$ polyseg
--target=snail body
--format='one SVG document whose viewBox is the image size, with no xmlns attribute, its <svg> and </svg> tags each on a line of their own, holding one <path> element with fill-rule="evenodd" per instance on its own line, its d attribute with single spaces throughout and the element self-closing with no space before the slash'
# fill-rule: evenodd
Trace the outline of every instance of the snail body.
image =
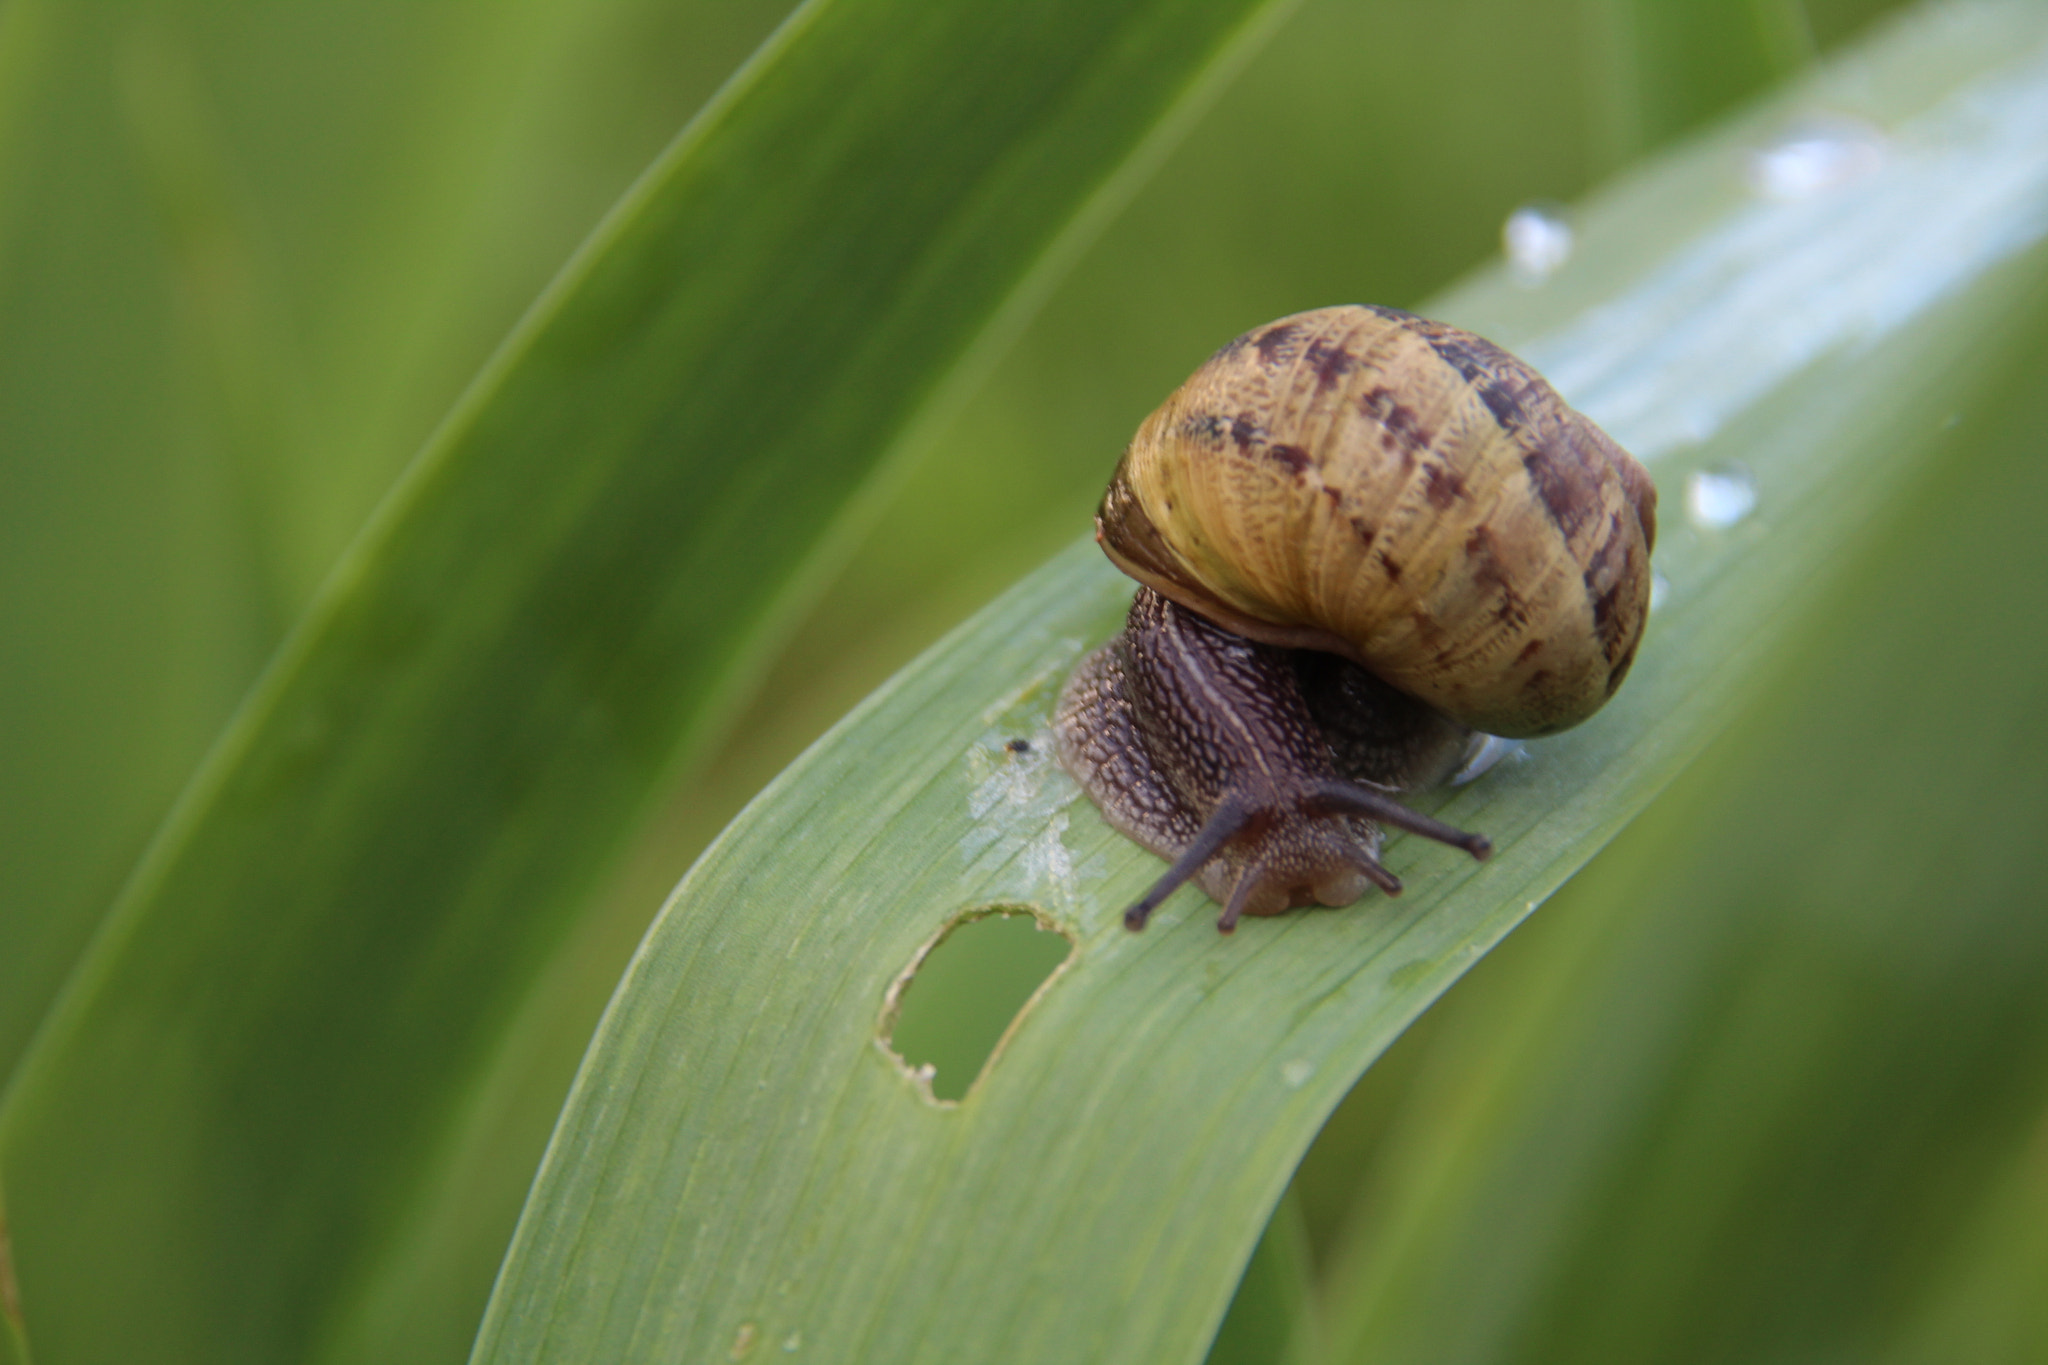
<svg viewBox="0 0 2048 1365">
<path fill-rule="evenodd" d="M 1112 561 L 1142 584 L 1123 634 L 1084 661 L 1062 695 L 1055 726 L 1058 753 L 1114 826 L 1175 865 L 1125 917 L 1133 929 L 1181 882 L 1193 878 L 1226 907 L 1218 927 L 1308 904 L 1348 905 L 1372 884 L 1394 894 L 1401 884 L 1378 863 L 1382 824 L 1405 828 L 1485 856 L 1487 841 L 1412 813 L 1388 796 L 1443 781 L 1481 737 L 1553 734 L 1590 716 L 1621 685 L 1647 616 L 1656 491 L 1637 463 L 1521 361 L 1473 334 L 1392 309 L 1351 306 L 1285 317 L 1225 345 L 1143 423 L 1124 455 L 1096 516 L 1097 538 Z"/>
</svg>

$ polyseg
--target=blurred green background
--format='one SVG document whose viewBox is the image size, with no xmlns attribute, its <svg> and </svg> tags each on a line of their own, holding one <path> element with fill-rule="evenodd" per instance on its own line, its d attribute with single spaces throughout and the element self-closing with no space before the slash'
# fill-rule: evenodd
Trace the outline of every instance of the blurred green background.
<svg viewBox="0 0 2048 1365">
<path fill-rule="evenodd" d="M 2013 554 L 2040 506 L 2036 335 L 1925 483 L 1842 575 L 1803 654 L 1779 661 L 1754 716 L 1586 876 L 1481 968 L 1369 1075 L 1305 1165 L 1286 1222 L 1330 1292 L 1315 1332 L 1336 1358 L 1384 1358 L 1455 1340 L 1458 1360 L 2019 1359 L 2048 1336 L 2027 1292 L 2048 1268 L 2040 1092 L 2037 923 L 2041 874 L 2026 855 L 2041 800 L 2040 562 Z M 0 9 L 0 1068 L 16 1061 L 148 836 L 353 531 L 575 243 L 784 13 L 782 4 L 574 2 L 9 4 Z M 1307 0 L 1060 284 L 969 402 L 875 488 L 868 525 L 711 760 L 677 778 L 521 1015 L 452 1238 L 472 1247 L 419 1358 L 459 1359 L 529 1173 L 591 1026 L 642 927 L 705 840 L 808 740 L 935 636 L 1079 533 L 1128 430 L 1204 353 L 1253 322 L 1341 299 L 1414 305 L 1496 252 L 1501 221 L 1518 203 L 1574 196 L 1847 40 L 1893 6 L 1873 0 L 1456 0 L 1428 5 Z M 1932 941 L 1878 932 L 1931 921 L 1948 933 Z M 1493 1231 L 1549 1211 L 1520 1239 Z M 1566 1191 L 1531 1213 L 1526 1189 Z"/>
</svg>

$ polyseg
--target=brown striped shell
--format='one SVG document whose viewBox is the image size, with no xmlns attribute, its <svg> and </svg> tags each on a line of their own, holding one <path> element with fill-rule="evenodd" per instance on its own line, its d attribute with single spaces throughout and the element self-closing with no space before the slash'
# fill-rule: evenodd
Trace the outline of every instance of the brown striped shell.
<svg viewBox="0 0 2048 1365">
<path fill-rule="evenodd" d="M 1142 425 L 1123 457 L 1097 514 L 1097 539 L 1123 571 L 1220 625 L 1265 643 L 1338 652 L 1465 726 L 1506 737 L 1551 734 L 1591 716 L 1622 682 L 1647 617 L 1656 492 L 1644 469 L 1520 360 L 1473 334 L 1393 309 L 1346 305 L 1293 315 L 1246 334 L 1216 353 Z"/>
</svg>

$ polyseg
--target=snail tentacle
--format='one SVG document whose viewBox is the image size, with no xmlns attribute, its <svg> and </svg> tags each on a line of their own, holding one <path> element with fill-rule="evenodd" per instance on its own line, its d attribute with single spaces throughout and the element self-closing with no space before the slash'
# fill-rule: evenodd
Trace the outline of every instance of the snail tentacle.
<svg viewBox="0 0 2048 1365">
<path fill-rule="evenodd" d="M 1170 868 L 1141 899 L 1125 910 L 1124 919 L 1127 928 L 1134 931 L 1142 930 L 1151 914 L 1176 889 L 1191 878 L 1227 843 L 1248 825 L 1256 813 L 1253 808 L 1233 797 L 1227 797 L 1215 810 L 1195 838 Z M 1241 886 L 1250 879 L 1240 879 Z"/>
<path fill-rule="evenodd" d="M 1228 934 L 1233 933 L 1242 914 L 1266 872 L 1262 862 L 1255 861 L 1243 870 L 1217 923 L 1219 933 Z"/>
<path fill-rule="evenodd" d="M 1374 858 L 1358 849 L 1353 866 L 1389 896 L 1399 896 L 1404 888 L 1401 880 Z"/>
<path fill-rule="evenodd" d="M 1423 815 L 1383 794 L 1353 783 L 1333 781 L 1313 785 L 1304 799 L 1304 809 L 1321 813 L 1359 815 L 1383 824 L 1387 824 L 1460 849 L 1481 861 L 1488 859 L 1493 851 L 1491 843 L 1485 836 L 1465 831 Z"/>
</svg>

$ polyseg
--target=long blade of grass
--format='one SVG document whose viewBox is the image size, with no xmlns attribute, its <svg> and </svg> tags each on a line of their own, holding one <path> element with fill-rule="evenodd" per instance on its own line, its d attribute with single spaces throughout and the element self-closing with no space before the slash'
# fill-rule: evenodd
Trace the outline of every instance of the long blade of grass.
<svg viewBox="0 0 2048 1365">
<path fill-rule="evenodd" d="M 599 217 L 791 7 L 789 0 L 536 0 L 479 20 L 465 0 L 281 10 L 266 0 L 181 0 L 117 9 L 16 0 L 0 8 L 0 586 L 0 1076 L 10 1074 L 152 834 L 328 569 L 511 325 Z"/>
<path fill-rule="evenodd" d="M 1792 1343 L 1806 1359 L 2022 1361 L 2048 1350 L 2039 1286 L 2048 1076 L 2048 926 L 2040 912 L 2048 849 L 2035 834 L 2048 799 L 2048 639 L 2024 624 L 2048 619 L 2047 405 L 2048 275 L 2020 296 L 2028 325 L 1982 353 L 1985 384 L 1960 386 L 1939 449 L 1803 618 L 1744 720 L 1531 924 L 1456 992 L 1420 1059 L 1418 1089 L 1374 1161 L 1348 1161 L 1362 1177 L 1324 1289 L 1335 1361 L 1575 1362 L 1769 1359 Z"/>
<path fill-rule="evenodd" d="M 1026 273 L 1145 137 L 1171 133 L 1167 113 L 1261 7 L 1248 0 L 1131 0 L 937 8 L 912 0 L 820 0 L 802 9 L 625 200 L 488 369 L 344 564 L 182 803 L 30 1053 L 0 1115 L 0 1171 L 28 1340 L 48 1360 L 285 1360 L 320 1353 L 397 1231 L 501 1025 L 670 756 L 712 733 L 778 620 L 806 589 L 805 557 Z"/>
<path fill-rule="evenodd" d="M 1065 671 L 1116 625 L 1129 588 L 1084 544 L 1061 556 L 892 682 L 765 792 L 679 887 L 609 1010 L 521 1224 L 478 1349 L 480 1361 L 696 1359 L 779 1350 L 827 1360 L 1197 1359 L 1272 1203 L 1323 1117 L 1391 1038 L 1646 803 L 1724 723 L 1808 587 L 1935 442 L 1942 414 L 1998 336 L 2012 290 L 2048 265 L 2027 251 L 2048 229 L 2048 15 L 2019 6 L 1965 6 L 1927 12 L 1771 107 L 1619 188 L 1582 221 L 1581 264 L 1538 292 L 1484 280 L 1436 309 L 1524 351 L 1651 465 L 1665 493 L 1664 597 L 1631 683 L 1601 718 L 1448 799 L 1445 818 L 1492 834 L 1499 853 L 1482 868 L 1411 840 L 1396 846 L 1406 897 L 1251 925 L 1219 943 L 1208 903 L 1184 891 L 1140 937 L 1118 919 L 1159 865 L 1105 828 L 1047 757 L 1046 719 Z M 1077 949 L 960 1104 L 940 1106 L 883 1045 L 897 984 L 953 918 L 992 904 L 1027 904 L 1068 932 Z M 1837 127 L 1829 177 L 1782 174 L 1791 120 L 1820 109 L 1869 121 Z"/>
</svg>

